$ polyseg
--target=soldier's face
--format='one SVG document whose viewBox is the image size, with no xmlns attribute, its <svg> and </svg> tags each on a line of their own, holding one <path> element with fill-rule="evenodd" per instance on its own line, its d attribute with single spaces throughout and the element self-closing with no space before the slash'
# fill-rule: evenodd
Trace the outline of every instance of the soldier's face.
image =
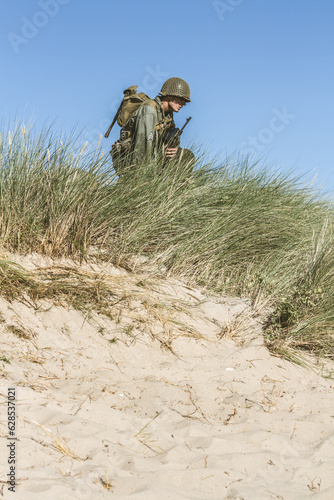
<svg viewBox="0 0 334 500">
<path fill-rule="evenodd" d="M 170 107 L 172 111 L 177 112 L 184 106 L 185 106 L 187 101 L 184 99 L 180 97 L 176 96 L 170 96 L 169 99 L 169 107 Z"/>
</svg>

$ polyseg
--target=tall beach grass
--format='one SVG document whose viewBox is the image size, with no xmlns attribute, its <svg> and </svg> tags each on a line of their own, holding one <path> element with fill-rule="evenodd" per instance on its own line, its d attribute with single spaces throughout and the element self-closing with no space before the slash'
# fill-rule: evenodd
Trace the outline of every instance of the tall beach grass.
<svg viewBox="0 0 334 500">
<path fill-rule="evenodd" d="M 250 297 L 257 308 L 265 304 L 269 311 L 266 324 L 266 342 L 276 353 L 291 356 L 302 349 L 334 359 L 334 301 L 333 204 L 323 198 L 314 190 L 302 186 L 298 179 L 251 163 L 244 157 L 206 163 L 203 154 L 191 176 L 184 176 L 183 165 L 171 164 L 164 168 L 155 161 L 138 169 L 132 168 L 124 179 L 118 179 L 112 168 L 110 157 L 98 147 L 93 149 L 81 146 L 73 139 L 61 140 L 48 128 L 36 137 L 22 125 L 12 130 L 3 130 L 1 134 L 0 155 L 0 239 L 3 248 L 19 252 L 38 252 L 50 255 L 67 255 L 80 259 L 86 258 L 93 246 L 98 257 L 130 268 L 145 260 L 133 257 L 143 257 L 172 274 L 216 292 Z"/>
</svg>

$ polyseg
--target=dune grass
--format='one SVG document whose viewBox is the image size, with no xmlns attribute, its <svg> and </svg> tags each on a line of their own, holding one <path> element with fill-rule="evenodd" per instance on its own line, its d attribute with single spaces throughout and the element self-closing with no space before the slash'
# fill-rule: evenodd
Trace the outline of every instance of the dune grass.
<svg viewBox="0 0 334 500">
<path fill-rule="evenodd" d="M 80 259 L 87 258 L 93 247 L 97 257 L 133 269 L 143 258 L 171 274 L 218 292 L 250 297 L 257 308 L 264 304 L 269 308 L 265 332 L 267 345 L 277 353 L 291 357 L 297 351 L 303 350 L 334 359 L 334 300 L 333 204 L 320 196 L 316 191 L 303 187 L 298 180 L 258 165 L 252 165 L 246 158 L 234 158 L 205 164 L 205 157 L 198 161 L 194 173 L 189 177 L 183 176 L 183 165 L 171 164 L 166 169 L 154 162 L 138 169 L 130 168 L 126 177 L 119 180 L 113 170 L 109 156 L 98 147 L 93 150 L 79 146 L 71 139 L 62 141 L 47 129 L 37 138 L 22 125 L 14 130 L 1 132 L 0 157 L 0 241 L 4 248 L 20 252 L 38 252 L 55 256 L 65 255 Z"/>
</svg>

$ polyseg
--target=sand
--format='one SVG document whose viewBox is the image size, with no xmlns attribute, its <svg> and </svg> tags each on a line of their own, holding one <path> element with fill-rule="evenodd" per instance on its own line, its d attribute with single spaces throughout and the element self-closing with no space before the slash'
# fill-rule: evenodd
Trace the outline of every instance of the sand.
<svg viewBox="0 0 334 500">
<path fill-rule="evenodd" d="M 0 299 L 1 328 L 1 418 L 0 497 L 26 500 L 115 499 L 145 500 L 218 499 L 334 499 L 334 382 L 323 376 L 321 365 L 305 368 L 271 355 L 263 343 L 260 323 L 254 316 L 249 301 L 230 297 L 213 297 L 167 277 L 148 292 L 136 296 L 120 317 L 109 319 L 101 314 L 88 315 L 61 304 L 41 301 L 38 305 Z M 11 387 L 16 389 L 17 438 L 15 442 L 16 474 L 15 494 L 8 490 L 7 477 L 9 470 L 8 458 L 7 395 Z M 170 317 L 150 316 L 143 305 L 148 293 L 154 301 L 169 305 Z M 28 270 L 51 262 L 28 255 L 20 263 Z M 130 280 L 132 275 L 107 265 L 102 271 Z M 26 337 L 18 337 L 16 329 L 27 333 Z"/>
</svg>

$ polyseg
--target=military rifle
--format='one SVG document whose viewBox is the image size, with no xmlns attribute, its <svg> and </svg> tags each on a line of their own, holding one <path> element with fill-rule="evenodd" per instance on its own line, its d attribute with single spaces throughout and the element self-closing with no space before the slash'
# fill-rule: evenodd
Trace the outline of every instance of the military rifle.
<svg viewBox="0 0 334 500">
<path fill-rule="evenodd" d="M 167 146 L 169 148 L 176 148 L 180 147 L 181 136 L 185 127 L 186 127 L 192 117 L 189 117 L 186 121 L 186 122 L 181 129 L 174 127 L 166 128 L 163 134 L 162 139 L 163 144 Z"/>
</svg>

